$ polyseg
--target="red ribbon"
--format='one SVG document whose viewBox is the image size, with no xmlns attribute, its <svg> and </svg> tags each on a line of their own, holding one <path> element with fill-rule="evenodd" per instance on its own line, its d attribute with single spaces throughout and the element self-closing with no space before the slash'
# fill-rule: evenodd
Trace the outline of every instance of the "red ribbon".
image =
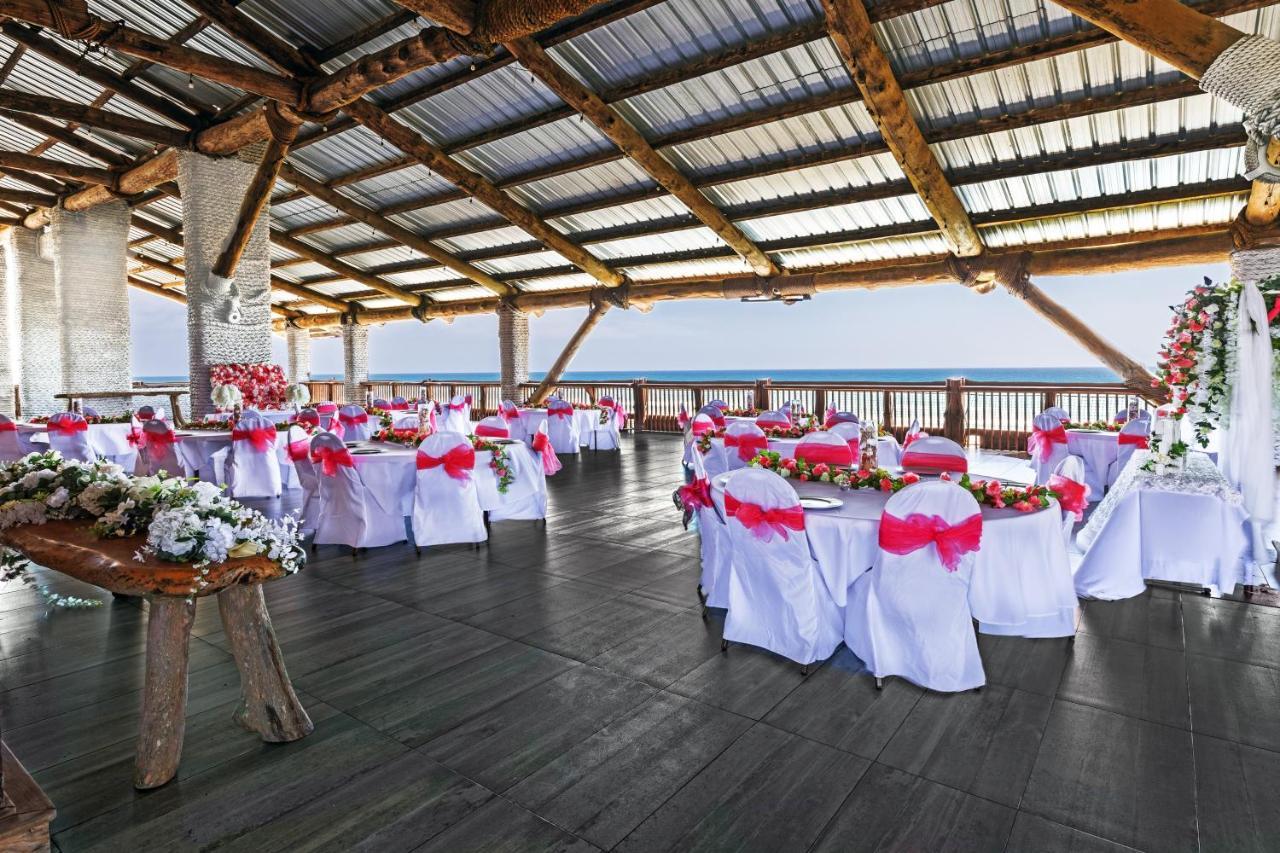
<svg viewBox="0 0 1280 853">
<path fill-rule="evenodd" d="M 767 436 L 746 434 L 742 435 L 725 434 L 724 439 L 726 448 L 736 447 L 738 455 L 741 460 L 748 461 L 752 459 L 762 451 L 767 450 L 768 444 Z"/>
<path fill-rule="evenodd" d="M 173 431 L 157 432 L 146 432 L 145 430 L 140 432 L 142 440 L 139 446 L 144 446 L 152 444 L 165 445 L 175 445 L 179 439 Z"/>
<path fill-rule="evenodd" d="M 1087 498 L 1089 494 L 1089 488 L 1086 484 L 1075 481 L 1057 474 L 1052 474 L 1047 483 L 1047 488 L 1059 495 L 1059 503 L 1063 510 L 1073 514 L 1078 522 L 1082 518 L 1083 512 L 1087 505 Z"/>
<path fill-rule="evenodd" d="M 519 420 L 520 414 L 518 408 L 503 408 L 499 413 L 502 418 L 508 422 Z"/>
<path fill-rule="evenodd" d="M 1149 437 L 1138 433 L 1118 433 L 1118 444 L 1123 445 L 1132 445 L 1139 449 L 1149 449 Z"/>
<path fill-rule="evenodd" d="M 531 444 L 532 451 L 540 454 L 542 460 L 543 472 L 548 475 L 556 473 L 561 467 L 549 437 L 545 432 L 541 431 L 534 434 Z"/>
<path fill-rule="evenodd" d="M 482 437 L 493 437 L 508 438 L 510 434 L 508 429 L 488 425 L 481 423 L 476 426 L 475 435 Z"/>
<path fill-rule="evenodd" d="M 901 459 L 901 468 L 915 468 L 962 473 L 967 472 L 967 458 L 960 456 L 919 452 L 905 452 Z"/>
<path fill-rule="evenodd" d="M 897 555 L 905 555 L 916 551 L 930 544 L 934 544 L 941 561 L 948 572 L 955 572 L 964 554 L 979 551 L 983 519 L 978 513 L 952 526 L 939 516 L 913 513 L 903 519 L 884 512 L 879 527 L 879 545 L 884 550 Z"/>
<path fill-rule="evenodd" d="M 692 483 L 681 486 L 679 490 L 680 499 L 685 509 L 691 511 L 698 508 L 708 508 L 712 506 L 712 501 L 708 479 L 704 477 L 695 479 Z"/>
<path fill-rule="evenodd" d="M 387 405 L 387 411 L 404 411 L 409 409 L 409 404 L 406 402 L 398 403 L 392 402 Z"/>
<path fill-rule="evenodd" d="M 784 428 L 792 426 L 790 420 L 785 418 L 773 418 L 762 416 L 756 418 L 756 424 L 763 428 Z"/>
<path fill-rule="evenodd" d="M 69 436 L 79 432 L 86 432 L 88 428 L 88 424 L 85 420 L 79 419 L 75 420 L 68 418 L 67 419 L 51 420 L 47 423 L 46 428 L 48 432 L 55 432 Z"/>
<path fill-rule="evenodd" d="M 828 429 L 836 423 L 837 410 L 834 405 L 829 405 L 824 414 L 824 427 L 828 428 Z"/>
<path fill-rule="evenodd" d="M 1067 444 L 1068 440 L 1065 428 L 1060 425 L 1052 429 L 1044 430 L 1034 427 L 1028 439 L 1028 450 L 1031 455 L 1038 457 L 1041 462 L 1045 462 L 1051 457 L 1054 443 Z"/>
<path fill-rule="evenodd" d="M 321 445 L 311 447 L 311 462 L 320 464 L 323 474 L 331 477 L 337 474 L 338 466 L 353 468 L 355 463 L 348 449 L 344 448 L 334 448 Z"/>
<path fill-rule="evenodd" d="M 310 441 L 304 439 L 292 442 L 288 446 L 288 453 L 290 460 L 297 461 L 307 458 L 310 452 Z"/>
<path fill-rule="evenodd" d="M 466 403 L 456 404 L 451 402 L 446 404 L 447 408 L 453 411 L 458 411 L 460 412 L 464 410 L 467 404 Z"/>
<path fill-rule="evenodd" d="M 797 445 L 795 454 L 797 459 L 812 463 L 825 463 L 838 466 L 849 466 L 853 464 L 853 453 L 848 444 L 832 445 L 815 442 L 802 442 Z"/>
<path fill-rule="evenodd" d="M 233 429 L 231 436 L 233 442 L 245 440 L 250 441 L 257 452 L 265 452 L 275 444 L 277 430 L 273 427 L 260 427 L 252 429 Z"/>
<path fill-rule="evenodd" d="M 717 428 L 724 428 L 726 425 L 726 420 L 722 414 L 718 416 L 707 412 L 706 415 L 710 418 Z"/>
<path fill-rule="evenodd" d="M 552 417 L 565 418 L 571 416 L 573 412 L 572 407 L 567 408 L 548 409 L 548 415 Z"/>
<path fill-rule="evenodd" d="M 325 402 L 318 404 L 315 408 L 319 414 L 332 414 L 337 411 L 337 404 L 330 402 Z"/>
<path fill-rule="evenodd" d="M 140 450 L 145 448 L 148 442 L 147 435 L 143 430 L 135 429 L 131 429 L 126 438 L 127 442 L 136 449 Z"/>
<path fill-rule="evenodd" d="M 319 426 L 320 420 L 319 414 L 315 411 L 304 411 L 290 418 L 291 422 L 300 423 L 305 423 L 314 426 Z"/>
<path fill-rule="evenodd" d="M 767 542 L 775 531 L 785 541 L 789 539 L 788 531 L 804 531 L 804 510 L 798 505 L 770 509 L 766 509 L 758 504 L 740 501 L 726 491 L 725 498 L 725 509 L 728 516 L 735 518 L 759 539 Z"/>
<path fill-rule="evenodd" d="M 475 450 L 467 445 L 457 445 L 442 456 L 433 456 L 419 449 L 416 459 L 416 466 L 418 470 L 426 470 L 444 466 L 445 472 L 449 477 L 461 481 L 467 481 L 470 477 L 470 471 L 475 467 Z"/>
<path fill-rule="evenodd" d="M 17 432 L 17 425 L 11 421 L 4 421 L 0 423 L 0 432 Z"/>
<path fill-rule="evenodd" d="M 699 437 L 715 430 L 715 423 L 708 420 L 700 422 L 696 417 L 692 423 L 692 435 Z"/>
<path fill-rule="evenodd" d="M 363 424 L 368 422 L 368 415 L 361 413 L 363 414 L 353 415 L 339 414 L 339 421 L 345 425 L 343 426 L 352 426 L 356 424 Z"/>
<path fill-rule="evenodd" d="M 468 406 L 473 405 L 473 398 L 471 394 L 467 394 L 464 398 L 464 403 Z"/>
<path fill-rule="evenodd" d="M 915 432 L 909 432 L 904 435 L 904 440 L 902 446 L 904 450 L 920 438 L 923 437 L 923 433 L 917 431 Z"/>
</svg>

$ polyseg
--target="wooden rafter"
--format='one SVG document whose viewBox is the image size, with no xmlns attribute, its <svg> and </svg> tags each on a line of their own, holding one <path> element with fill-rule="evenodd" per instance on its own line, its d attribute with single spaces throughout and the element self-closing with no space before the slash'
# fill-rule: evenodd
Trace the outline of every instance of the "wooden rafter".
<svg viewBox="0 0 1280 853">
<path fill-rule="evenodd" d="M 673 165 L 654 150 L 642 134 L 618 112 L 554 61 L 535 40 L 526 38 L 509 42 L 506 46 L 527 69 L 611 140 L 647 174 L 685 205 L 694 216 L 749 263 L 758 276 L 772 276 L 780 273 L 779 266 L 726 217 Z"/>
<path fill-rule="evenodd" d="M 400 5 L 416 14 L 427 18 L 455 32 L 465 35 L 472 33 L 476 28 L 478 15 L 477 0 L 396 0 Z"/>
<path fill-rule="evenodd" d="M 343 278 L 358 282 L 385 295 L 415 306 L 422 301 L 421 297 L 357 268 L 333 259 L 324 252 L 301 241 L 276 232 L 270 237 L 273 243 L 332 270 Z"/>
<path fill-rule="evenodd" d="M 870 19 L 861 0 L 823 0 L 829 33 L 839 52 L 886 144 L 928 211 L 938 224 L 943 237 L 954 254 L 963 257 L 975 256 L 983 252 L 983 244 L 965 208 L 944 174 L 924 135 L 912 115 L 904 95 L 879 44 Z"/>
<path fill-rule="evenodd" d="M 0 167 L 17 169 L 83 183 L 90 183 L 110 187 L 115 187 L 118 175 L 108 170 L 12 151 L 0 151 Z"/>
<path fill-rule="evenodd" d="M 299 122 L 290 119 L 272 105 L 272 138 L 268 143 L 242 200 L 231 236 L 212 269 L 213 274 L 222 278 L 232 278 L 244 251 L 247 247 L 260 217 L 269 204 L 270 195 L 289 148 L 298 130 Z"/>
<path fill-rule="evenodd" d="M 189 132 L 97 108 L 42 95 L 3 89 L 0 93 L 0 109 L 29 113 L 56 119 L 60 119 L 167 146 L 185 147 L 189 140 Z"/>
<path fill-rule="evenodd" d="M 18 124 L 45 135 L 45 140 L 26 153 L 36 156 L 42 154 L 59 141 L 111 167 L 119 167 L 128 165 L 132 158 L 98 142 L 75 133 L 73 123 L 64 126 L 32 114 L 16 113 L 0 109 L 0 115 Z"/>
</svg>

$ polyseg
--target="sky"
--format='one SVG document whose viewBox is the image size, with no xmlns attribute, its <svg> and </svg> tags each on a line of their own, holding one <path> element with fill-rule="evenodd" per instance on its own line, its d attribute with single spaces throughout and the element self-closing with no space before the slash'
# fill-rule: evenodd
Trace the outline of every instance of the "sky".
<svg viewBox="0 0 1280 853">
<path fill-rule="evenodd" d="M 768 370 L 834 368 L 1089 367 L 1098 365 L 1089 353 L 1002 289 L 982 296 L 960 286 L 934 285 L 879 290 L 826 293 L 798 305 L 701 300 L 658 303 L 649 314 L 614 309 L 603 319 L 581 349 L 571 369 L 644 372 L 686 369 Z M 1151 365 L 1170 319 L 1169 307 L 1206 276 L 1223 281 L 1228 275 L 1226 263 L 1089 276 L 1039 278 L 1035 283 L 1132 358 Z M 497 372 L 496 317 L 489 315 L 457 318 L 452 324 L 404 322 L 372 327 L 369 341 L 371 374 Z M 168 376 L 186 373 L 186 310 L 181 304 L 130 288 L 135 376 Z M 554 310 L 530 319 L 530 368 L 535 371 L 547 370 L 585 314 L 582 308 Z M 341 344 L 336 337 L 313 340 L 312 373 L 342 374 Z M 285 364 L 283 336 L 272 336 L 275 361 Z"/>
</svg>

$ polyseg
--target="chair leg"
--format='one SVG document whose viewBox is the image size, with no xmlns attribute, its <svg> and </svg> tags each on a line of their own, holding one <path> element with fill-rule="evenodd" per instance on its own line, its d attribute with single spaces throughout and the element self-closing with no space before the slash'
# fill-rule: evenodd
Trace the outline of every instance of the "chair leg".
<svg viewBox="0 0 1280 853">
<path fill-rule="evenodd" d="M 802 677 L 807 677 L 809 674 L 809 664 L 804 664 L 801 669 L 801 673 Z"/>
<path fill-rule="evenodd" d="M 883 690 L 883 678 L 878 676 L 875 679 L 875 686 L 876 690 Z"/>
<path fill-rule="evenodd" d="M 722 638 L 721 652 L 726 654 L 729 647 L 729 641 Z"/>
<path fill-rule="evenodd" d="M 696 591 L 697 596 L 700 603 L 705 603 L 707 599 L 706 595 L 700 582 L 697 586 Z"/>
<path fill-rule="evenodd" d="M 358 549 L 354 547 L 351 547 L 351 557 L 353 561 L 358 560 Z"/>
</svg>

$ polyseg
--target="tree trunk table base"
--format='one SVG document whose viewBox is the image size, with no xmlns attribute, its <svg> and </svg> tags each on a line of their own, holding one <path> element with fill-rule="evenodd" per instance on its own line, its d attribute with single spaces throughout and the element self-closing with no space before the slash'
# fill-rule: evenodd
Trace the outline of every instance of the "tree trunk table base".
<svg viewBox="0 0 1280 853">
<path fill-rule="evenodd" d="M 57 813 L 52 803 L 6 746 L 0 741 L 0 759 L 3 763 L 4 790 L 0 793 L 0 853 L 43 853 L 50 850 L 49 825 Z"/>
</svg>

